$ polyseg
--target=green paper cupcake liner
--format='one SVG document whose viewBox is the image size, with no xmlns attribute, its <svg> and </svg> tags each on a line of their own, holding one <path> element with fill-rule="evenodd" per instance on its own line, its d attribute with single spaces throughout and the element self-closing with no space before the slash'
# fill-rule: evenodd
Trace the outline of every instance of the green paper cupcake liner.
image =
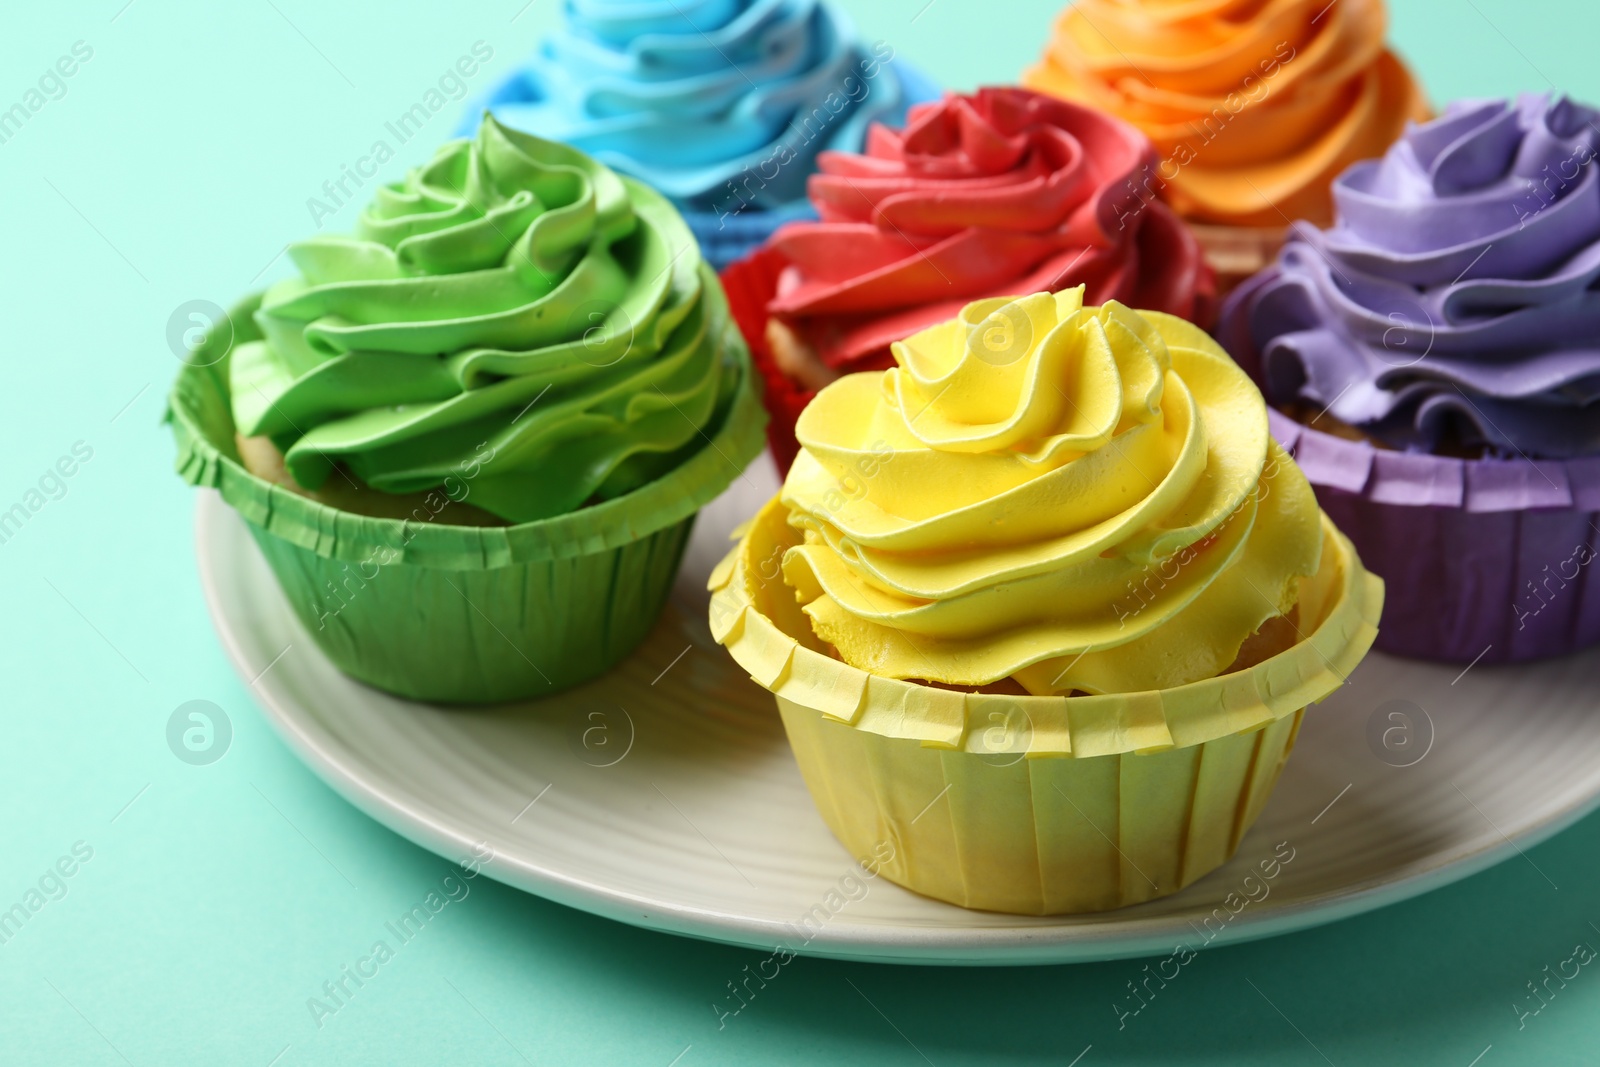
<svg viewBox="0 0 1600 1067">
<path fill-rule="evenodd" d="M 739 384 L 705 446 L 667 475 L 623 496 L 553 518 L 510 526 L 468 527 L 425 518 L 380 519 L 335 509 L 258 478 L 240 463 L 228 395 L 228 364 L 233 345 L 260 337 L 252 316 L 260 300 L 259 293 L 231 309 L 232 336 L 213 337 L 192 355 L 173 386 L 166 415 L 178 444 L 176 470 L 190 484 L 216 489 L 246 522 L 307 633 L 340 669 L 358 680 L 406 698 L 446 703 L 485 703 L 544 696 L 602 674 L 630 653 L 651 629 L 666 601 L 698 509 L 721 493 L 762 450 L 765 416 L 741 342 Z"/>
</svg>

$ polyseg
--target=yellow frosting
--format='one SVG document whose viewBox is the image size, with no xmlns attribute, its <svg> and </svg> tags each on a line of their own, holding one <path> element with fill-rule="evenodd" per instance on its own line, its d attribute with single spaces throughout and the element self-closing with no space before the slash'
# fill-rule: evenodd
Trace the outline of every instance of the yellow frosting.
<svg viewBox="0 0 1600 1067">
<path fill-rule="evenodd" d="M 796 425 L 801 450 L 780 496 L 805 541 L 785 554 L 781 568 L 816 632 L 845 662 L 876 675 L 972 687 L 1013 678 L 1033 695 L 1133 692 L 1171 687 L 1213 676 L 1232 663 L 1246 637 L 1296 603 L 1300 577 L 1314 574 L 1321 554 L 1320 512 L 1305 477 L 1269 437 L 1265 405 L 1254 385 L 1205 333 L 1179 318 L 1113 304 L 1084 308 L 1079 289 L 974 302 L 957 317 L 892 345 L 896 368 L 844 377 L 820 392 Z"/>
</svg>

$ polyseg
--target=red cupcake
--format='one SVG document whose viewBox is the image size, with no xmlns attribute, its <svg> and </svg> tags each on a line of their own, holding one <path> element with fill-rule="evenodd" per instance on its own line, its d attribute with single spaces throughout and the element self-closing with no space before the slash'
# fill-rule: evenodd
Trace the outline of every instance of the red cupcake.
<svg viewBox="0 0 1600 1067">
<path fill-rule="evenodd" d="M 1077 105 L 1017 88 L 987 88 L 912 108 L 904 130 L 873 126 L 864 153 L 823 152 L 807 190 L 821 221 L 786 224 L 755 254 L 730 266 L 722 275 L 731 306 L 767 384 L 770 441 L 780 470 L 786 470 L 795 455 L 794 420 L 819 387 L 845 373 L 889 367 L 889 344 L 955 315 L 971 300 L 1087 286 L 1086 305 L 1116 300 L 1140 309 L 1164 311 L 1208 327 L 1214 304 L 1215 280 L 1193 235 L 1135 179 L 1157 161 L 1153 144 L 1132 125 Z"/>
</svg>

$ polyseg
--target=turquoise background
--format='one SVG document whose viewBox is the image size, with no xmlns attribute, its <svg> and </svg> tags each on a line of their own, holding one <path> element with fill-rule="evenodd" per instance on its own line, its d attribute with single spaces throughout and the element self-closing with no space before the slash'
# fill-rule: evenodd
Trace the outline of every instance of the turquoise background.
<svg viewBox="0 0 1600 1067">
<path fill-rule="evenodd" d="M 709 1005 L 729 977 L 761 954 L 639 931 L 544 902 L 481 878 L 319 1031 L 305 1001 L 368 947 L 378 927 L 436 886 L 447 864 L 356 813 L 295 760 L 267 727 L 224 658 L 202 606 L 192 551 L 193 494 L 171 473 L 172 446 L 157 417 L 177 364 L 164 338 L 172 309 L 193 298 L 221 303 L 284 273 L 283 242 L 313 232 L 306 202 L 478 39 L 496 51 L 472 91 L 505 74 L 554 16 L 555 0 L 331 5 L 311 0 L 240 0 L 225 4 L 103 0 L 91 3 L 8 5 L 0 41 L 0 107 L 8 106 L 79 39 L 94 55 L 0 152 L 0 199 L 7 217 L 0 268 L 5 324 L 0 511 L 19 499 L 79 440 L 94 454 L 0 551 L 5 730 L 0 747 L 0 907 L 8 906 L 80 840 L 94 855 L 0 952 L 0 1062 L 23 1064 L 672 1064 L 1069 1062 L 1092 1043 L 1081 1064 L 1594 1064 L 1600 1056 L 1600 978 L 1577 979 L 1521 1031 L 1511 1004 L 1583 939 L 1599 946 L 1600 815 L 1530 852 L 1559 892 L 1520 859 L 1400 906 L 1298 935 L 1201 954 L 1178 983 L 1119 1033 L 1112 1007 L 1140 963 L 984 971 L 898 968 L 801 959 L 720 1033 Z M 1558 86 L 1600 100 L 1600 12 L 1587 0 L 1393 0 L 1393 37 L 1437 101 Z M 955 88 L 1009 80 L 1037 53 L 1057 4 L 1032 0 L 856 0 L 860 27 Z M 230 714 L 235 737 L 222 761 L 198 768 L 176 760 L 164 740 L 169 714 L 189 699 L 213 700 Z M 392 179 L 447 137 L 457 115 L 447 108 L 379 176 Z M 1249 983 L 1268 992 L 1291 1027 Z M 328 223 L 349 226 L 353 206 Z"/>
</svg>

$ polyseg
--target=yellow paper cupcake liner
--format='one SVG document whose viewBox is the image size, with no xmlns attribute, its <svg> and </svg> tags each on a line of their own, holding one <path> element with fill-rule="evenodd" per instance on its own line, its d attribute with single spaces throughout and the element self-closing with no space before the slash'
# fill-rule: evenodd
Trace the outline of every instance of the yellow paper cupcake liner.
<svg viewBox="0 0 1600 1067">
<path fill-rule="evenodd" d="M 711 632 L 756 682 L 774 693 L 802 774 L 825 821 L 854 857 L 893 855 L 881 872 L 909 889 L 967 907 L 1028 914 L 1053 914 L 1111 909 L 1173 893 L 1227 862 L 1263 807 L 1294 744 L 1304 709 L 1335 691 L 1371 647 L 1382 607 L 1383 583 L 1363 568 L 1350 542 L 1323 516 L 1324 550 L 1317 574 L 1301 583 L 1299 643 L 1253 667 L 1165 691 L 1066 698 L 967 693 L 871 675 L 826 654 L 778 571 L 777 560 L 798 538 L 776 497 L 750 523 L 740 543 L 712 574 Z"/>
</svg>

